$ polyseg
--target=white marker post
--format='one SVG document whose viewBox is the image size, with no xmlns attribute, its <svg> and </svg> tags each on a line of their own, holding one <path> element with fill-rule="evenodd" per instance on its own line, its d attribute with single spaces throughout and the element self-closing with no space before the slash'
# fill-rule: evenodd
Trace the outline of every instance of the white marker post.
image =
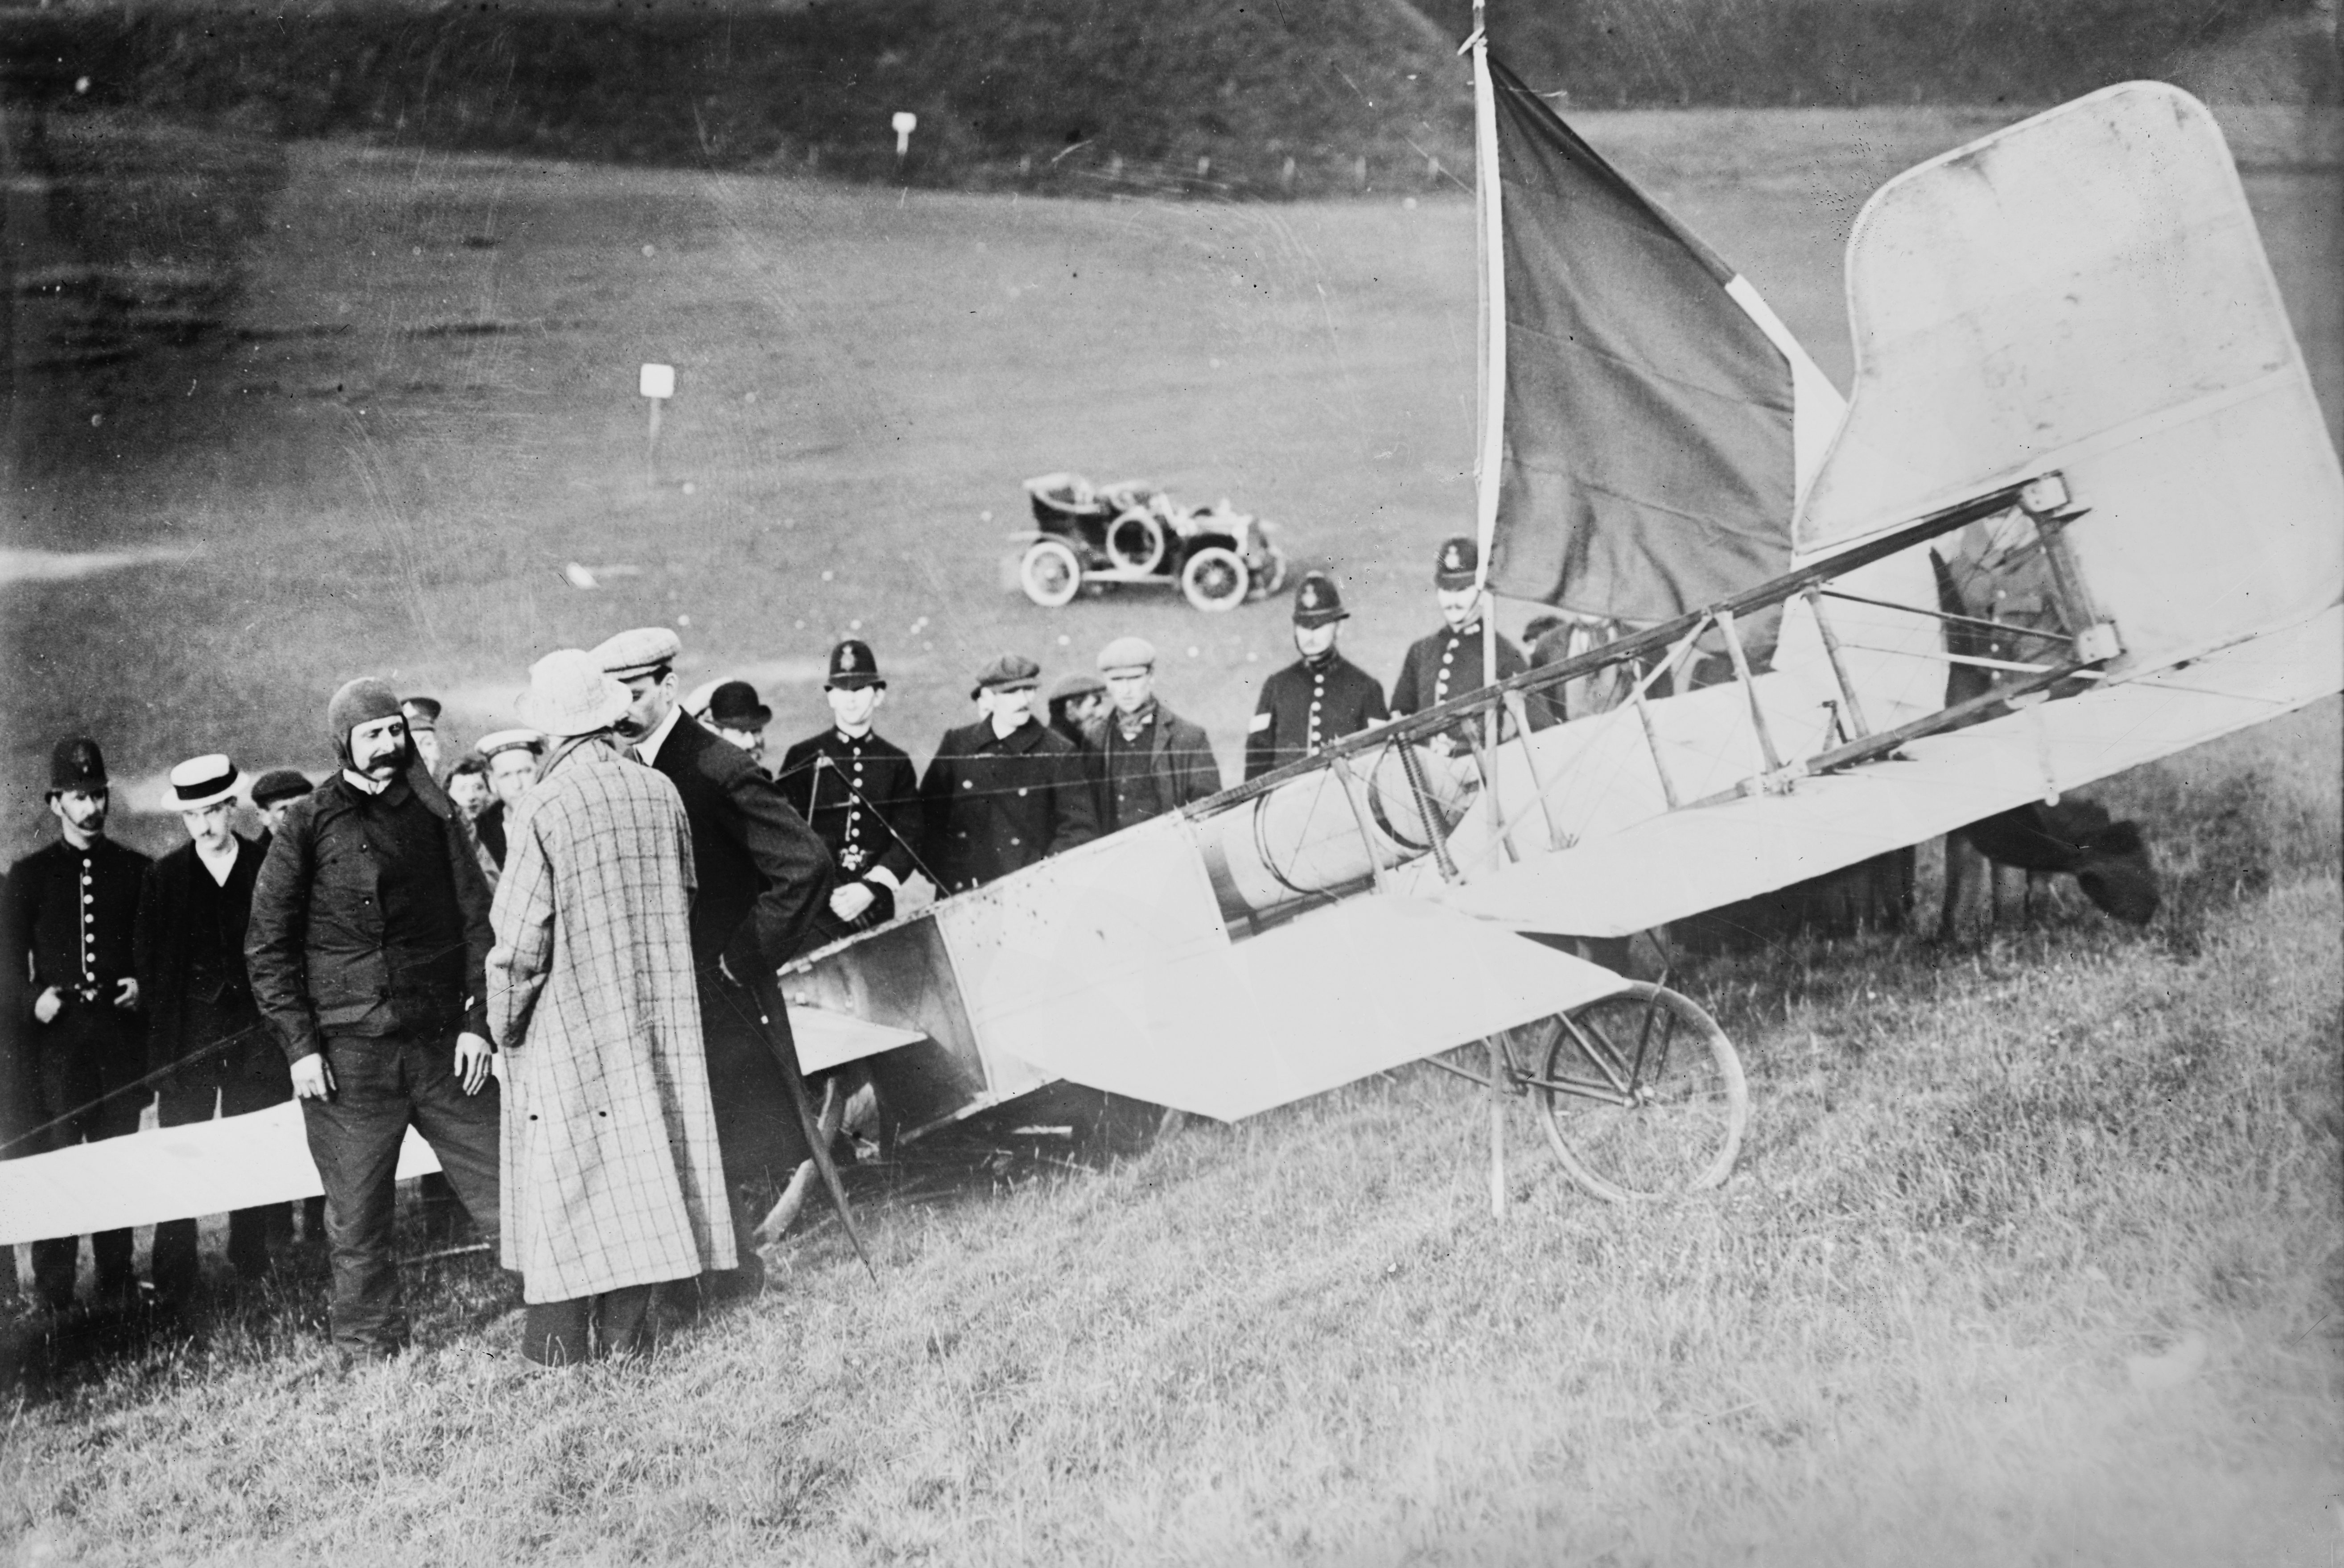
<svg viewBox="0 0 2344 1568">
<path fill-rule="evenodd" d="M 892 125 L 896 139 L 896 148 L 899 166 L 907 157 L 910 137 L 917 124 L 916 114 L 906 111 L 898 111 L 892 116 Z"/>
<path fill-rule="evenodd" d="M 639 393 L 650 402 L 647 450 L 647 479 L 654 487 L 657 483 L 657 449 L 661 428 L 662 403 L 674 394 L 676 376 L 674 367 L 666 364 L 644 363 L 640 369 Z"/>
</svg>

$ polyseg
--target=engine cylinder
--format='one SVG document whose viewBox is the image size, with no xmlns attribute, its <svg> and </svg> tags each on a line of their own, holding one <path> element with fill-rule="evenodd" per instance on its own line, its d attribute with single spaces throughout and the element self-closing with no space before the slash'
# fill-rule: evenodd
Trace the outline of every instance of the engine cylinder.
<svg viewBox="0 0 2344 1568">
<path fill-rule="evenodd" d="M 1369 761 L 1356 758 L 1347 769 L 1336 764 L 1298 778 L 1199 824 L 1207 865 L 1225 920 L 1259 915 L 1420 857 L 1461 820 L 1476 791 L 1456 776 L 1446 761 L 1420 746 L 1414 749 L 1423 788 L 1421 809 L 1399 748 L 1387 748 Z"/>
</svg>

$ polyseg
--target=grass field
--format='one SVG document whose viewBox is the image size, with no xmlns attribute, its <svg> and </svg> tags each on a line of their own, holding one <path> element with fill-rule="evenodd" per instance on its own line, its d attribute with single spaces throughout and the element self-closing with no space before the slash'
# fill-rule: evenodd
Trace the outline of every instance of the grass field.
<svg viewBox="0 0 2344 1568">
<path fill-rule="evenodd" d="M 2065 899 L 2038 924 L 1968 947 L 1880 938 L 1714 963 L 1682 981 L 1721 1016 L 1751 1066 L 1755 1118 L 1744 1165 L 1723 1192 L 1658 1209 L 1609 1209 L 1576 1195 L 1516 1111 L 1509 1220 L 1487 1219 L 1480 1103 L 1447 1077 L 1417 1067 L 1230 1128 L 1195 1125 L 1127 1158 L 866 1194 L 883 1279 L 874 1289 L 829 1229 L 784 1247 L 777 1288 L 639 1368 L 534 1380 L 517 1371 L 494 1282 L 460 1269 L 429 1280 L 421 1348 L 388 1369 L 340 1378 L 312 1338 L 314 1288 L 187 1339 L 94 1355 L 22 1399 L 0 1431 L 0 1543 L 21 1562 L 204 1560 L 1135 1563 L 2317 1563 L 2336 1560 L 2344 1446 L 2339 704 L 2113 781 L 2104 798 L 2144 818 L 2170 879 L 2167 913 L 2137 937 Z M 227 333 L 71 381 L 20 410 L 15 550 L 170 553 L 142 566 L 8 586 L 10 830 L 31 843 L 49 737 L 86 723 L 129 778 L 223 744 L 251 764 L 322 760 L 325 694 L 363 668 L 445 693 L 464 734 L 499 725 L 534 652 L 654 619 L 682 626 L 694 678 L 756 672 L 787 733 L 814 724 L 821 649 L 849 629 L 871 637 L 896 679 L 883 724 L 919 754 L 964 713 L 968 673 L 1005 643 L 1067 670 L 1128 629 L 1166 649 L 1165 693 L 1234 754 L 1258 677 L 1287 655 L 1282 601 L 1207 620 L 1166 599 L 1114 598 L 1043 612 L 995 585 L 1022 477 L 1064 465 L 1232 500 L 1286 521 L 1300 560 L 1345 575 L 1354 656 L 1382 676 L 1431 619 L 1426 559 L 1468 516 L 1473 314 L 1468 204 L 1456 198 L 1268 206 L 1060 203 L 294 144 L 275 173 Z M 1844 379 L 1836 246 L 1876 179 L 1994 121 L 1930 112 L 1588 116 L 1587 127 L 1738 264 Z M 2330 415 L 2344 403 L 2336 181 L 2299 162 L 2300 125 L 2233 119 L 2253 197 Z M 681 367 L 659 479 L 643 474 L 635 364 Z M 569 588 L 568 561 L 601 568 L 603 589 Z"/>
</svg>

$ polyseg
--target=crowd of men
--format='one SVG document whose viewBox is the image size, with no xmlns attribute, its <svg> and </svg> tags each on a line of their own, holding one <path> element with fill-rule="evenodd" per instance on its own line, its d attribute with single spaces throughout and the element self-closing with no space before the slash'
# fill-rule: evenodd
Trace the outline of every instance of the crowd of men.
<svg viewBox="0 0 2344 1568">
<path fill-rule="evenodd" d="M 1206 799 L 1224 786 L 1207 736 L 1156 694 L 1156 651 L 1138 636 L 1109 642 L 1090 677 L 1063 679 L 1037 715 L 1038 665 L 1005 652 L 975 674 L 975 721 L 945 733 L 924 769 L 874 728 L 888 686 L 871 646 L 851 638 L 830 650 L 823 688 L 833 722 L 764 765 L 771 710 L 737 680 L 679 696 L 677 634 L 647 627 L 539 660 L 518 711 L 527 726 L 492 732 L 460 758 L 440 755 L 440 703 L 362 676 L 335 692 L 324 718 L 336 764 L 321 782 L 282 769 L 251 781 L 221 752 L 187 760 L 168 778 L 188 841 L 155 862 L 106 836 L 111 793 L 99 744 L 76 736 L 56 745 L 46 797 L 60 836 L 11 867 L 1 893 L 18 1067 L 17 1154 L 132 1133 L 150 1101 L 167 1128 L 298 1101 L 323 1192 L 300 1230 L 329 1252 L 331 1338 L 349 1359 L 394 1354 L 408 1332 L 392 1237 L 397 1157 L 410 1126 L 434 1148 L 450 1190 L 523 1285 L 525 1353 L 551 1365 L 646 1346 L 660 1294 L 689 1282 L 701 1301 L 760 1287 L 752 1204 L 816 1157 L 776 972 L 795 956 L 889 921 L 915 873 L 943 895 L 979 886 L 1062 851 Z M 1309 756 L 1346 735 L 1485 684 L 1474 542 L 1444 542 L 1434 578 L 1443 626 L 1411 647 L 1390 694 L 1338 651 L 1346 609 L 1331 577 L 1307 575 L 1292 604 L 1296 661 L 1266 681 L 1244 744 L 1247 780 Z M 261 1280 L 293 1235 L 293 1213 L 278 1206 L 230 1216 L 227 1260 L 238 1281 Z M 157 1227 L 147 1292 L 163 1304 L 193 1304 L 204 1291 L 192 1219 Z M 90 1238 L 97 1303 L 140 1302 L 129 1230 Z M 54 1311 L 76 1305 L 79 1238 L 35 1245 L 35 1291 Z M 267 823 L 257 840 L 231 826 L 240 792 Z M 1524 667 L 1520 651 L 1498 642 L 1499 676 Z"/>
</svg>

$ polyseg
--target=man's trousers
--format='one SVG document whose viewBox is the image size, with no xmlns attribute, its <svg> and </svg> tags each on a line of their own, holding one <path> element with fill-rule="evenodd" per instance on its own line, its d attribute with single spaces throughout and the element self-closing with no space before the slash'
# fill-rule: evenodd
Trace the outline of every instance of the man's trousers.
<svg viewBox="0 0 2344 1568">
<path fill-rule="evenodd" d="M 40 1146 L 51 1150 L 135 1133 L 150 1091 L 133 1087 L 146 1071 L 143 1019 L 100 1002 L 74 999 L 49 1025 L 26 1024 L 33 1045 L 37 1122 L 53 1123 Z M 61 1310 L 74 1302 L 80 1239 L 66 1237 L 35 1241 L 32 1251 L 36 1290 L 48 1307 Z M 132 1230 L 124 1229 L 92 1235 L 96 1294 L 100 1300 L 126 1299 L 135 1288 Z"/>
<path fill-rule="evenodd" d="M 265 1109 L 293 1098 L 288 1067 L 271 1038 L 263 1038 L 232 1048 L 219 1057 L 191 1062 L 184 1070 L 184 1079 L 166 1079 L 158 1090 L 157 1123 L 163 1128 L 211 1120 L 215 1115 L 231 1117 Z M 231 1212 L 227 1256 L 239 1279 L 249 1281 L 267 1274 L 270 1236 L 290 1239 L 292 1205 L 265 1205 Z M 157 1225 L 150 1273 L 157 1294 L 170 1300 L 190 1297 L 200 1283 L 197 1220 L 186 1218 Z M 217 1020 L 223 1030 L 240 1023 L 256 1033 L 261 1027 L 256 1016 L 248 1020 L 232 1017 Z"/>
<path fill-rule="evenodd" d="M 466 1096 L 454 1069 L 453 1033 L 430 1037 L 327 1037 L 324 1053 L 336 1086 L 330 1099 L 302 1099 L 308 1144 L 324 1189 L 332 1274 L 329 1318 L 332 1339 L 341 1348 L 370 1355 L 393 1354 L 404 1341 L 408 1328 L 394 1249 L 395 1169 L 401 1142 L 410 1123 L 426 1138 L 481 1235 L 495 1248 L 500 1222 L 500 1087 L 492 1076 L 475 1095 Z"/>
</svg>

